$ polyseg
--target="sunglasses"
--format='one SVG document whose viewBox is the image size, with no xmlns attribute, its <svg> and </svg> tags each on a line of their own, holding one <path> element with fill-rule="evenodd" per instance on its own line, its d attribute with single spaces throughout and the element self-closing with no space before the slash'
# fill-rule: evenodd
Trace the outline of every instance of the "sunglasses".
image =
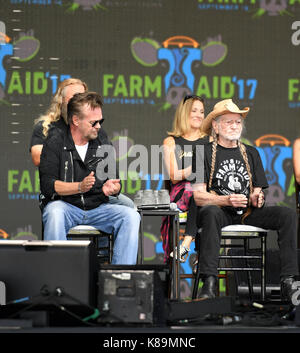
<svg viewBox="0 0 300 353">
<path fill-rule="evenodd" d="M 101 120 L 96 120 L 92 122 L 90 122 L 91 126 L 94 127 L 99 123 L 99 125 L 102 125 L 105 120 L 103 117 Z"/>
<path fill-rule="evenodd" d="M 184 97 L 183 104 L 188 100 L 192 98 L 193 99 L 197 99 L 201 101 L 202 102 L 204 101 L 203 98 L 199 97 L 201 96 L 193 95 L 187 95 Z"/>
</svg>

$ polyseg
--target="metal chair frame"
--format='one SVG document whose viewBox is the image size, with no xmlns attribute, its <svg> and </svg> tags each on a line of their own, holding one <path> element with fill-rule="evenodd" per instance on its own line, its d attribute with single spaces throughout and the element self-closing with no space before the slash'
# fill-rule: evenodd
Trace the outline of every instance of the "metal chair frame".
<svg viewBox="0 0 300 353">
<path fill-rule="evenodd" d="M 300 187 L 295 178 L 295 188 L 296 206 L 296 210 L 298 217 L 298 236 L 297 243 L 299 249 L 300 247 Z"/>
<path fill-rule="evenodd" d="M 261 277 L 261 300 L 265 302 L 266 296 L 266 238 L 268 230 L 257 227 L 246 225 L 232 225 L 222 228 L 221 239 L 221 248 L 243 248 L 243 255 L 219 255 L 219 260 L 225 259 L 227 266 L 220 266 L 220 260 L 219 263 L 218 271 L 246 271 L 247 275 L 249 291 L 249 296 L 252 301 L 253 297 L 253 286 L 251 274 L 252 271 L 260 271 Z M 249 253 L 250 247 L 250 239 L 260 239 L 259 255 L 253 255 Z M 197 274 L 194 283 L 192 298 L 195 299 L 197 296 L 200 278 L 200 262 L 198 257 Z M 245 259 L 245 266 L 233 267 L 227 260 L 232 260 L 235 259 Z M 249 261 L 252 259 L 259 260 L 260 265 L 256 267 L 250 266 Z M 242 244 L 227 243 L 226 240 L 238 240 L 242 242 Z M 225 240 L 225 243 L 222 241 Z"/>
<path fill-rule="evenodd" d="M 178 283 L 179 288 L 180 286 L 180 280 L 183 279 L 193 279 L 197 276 L 192 272 L 193 273 L 180 273 L 179 269 L 177 269 L 176 280 Z M 186 224 L 186 220 L 188 211 L 180 213 L 179 214 L 179 228 L 180 230 L 180 226 L 185 226 Z M 218 275 L 218 279 L 224 279 L 226 284 L 226 295 L 228 295 L 228 287 L 229 283 L 228 282 L 228 278 L 226 274 L 219 273 Z M 178 245 L 182 239 L 183 238 L 179 233 L 179 235 L 176 241 L 177 251 L 178 249 Z M 170 263 L 170 269 L 171 273 L 172 273 L 174 265 L 174 257 Z M 177 262 L 177 267 L 180 268 L 180 262 Z M 173 248 L 174 251 L 174 248 L 171 244 L 170 248 Z M 218 292 L 219 294 L 219 290 L 218 288 Z M 171 242 L 171 237 L 170 240 Z"/>
<path fill-rule="evenodd" d="M 112 260 L 113 252 L 114 237 L 113 234 L 109 234 L 95 228 L 95 227 L 87 225 L 79 225 L 70 229 L 67 235 L 67 239 L 85 240 L 89 240 L 93 242 L 97 251 L 97 256 L 99 260 L 102 260 L 102 262 L 107 262 L 110 264 Z M 108 238 L 108 246 L 100 246 L 100 240 L 105 237 Z M 106 256 L 101 255 L 98 250 L 108 250 L 108 255 Z"/>
</svg>

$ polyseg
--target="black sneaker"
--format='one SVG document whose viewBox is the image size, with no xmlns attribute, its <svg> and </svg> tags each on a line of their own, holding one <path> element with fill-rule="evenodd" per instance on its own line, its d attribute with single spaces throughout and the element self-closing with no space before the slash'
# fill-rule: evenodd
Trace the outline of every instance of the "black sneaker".
<svg viewBox="0 0 300 353">
<path fill-rule="evenodd" d="M 296 296 L 294 299 L 294 294 L 297 292 L 299 292 L 299 289 L 297 285 L 298 284 L 292 276 L 290 276 L 282 279 L 280 285 L 281 283 L 281 299 L 284 301 L 286 301 L 293 304 L 295 306 L 299 304 L 299 300 Z"/>
<path fill-rule="evenodd" d="M 180 262 L 185 262 L 188 256 L 188 252 L 191 250 L 182 245 L 180 245 L 179 254 L 180 252 Z M 177 261 L 177 246 L 175 249 L 175 257 Z M 173 257 L 173 250 L 170 254 L 170 257 Z"/>
</svg>

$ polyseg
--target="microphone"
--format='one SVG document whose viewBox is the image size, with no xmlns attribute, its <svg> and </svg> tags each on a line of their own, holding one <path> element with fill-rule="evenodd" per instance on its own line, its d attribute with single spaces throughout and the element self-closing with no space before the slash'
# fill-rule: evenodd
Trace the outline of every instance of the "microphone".
<svg viewBox="0 0 300 353">
<path fill-rule="evenodd" d="M 177 204 L 175 203 L 171 203 L 169 204 L 149 204 L 141 205 L 137 206 L 138 209 L 142 209 L 147 210 L 147 209 L 151 210 L 160 209 L 168 209 L 173 211 L 177 210 Z"/>
<path fill-rule="evenodd" d="M 104 157 L 97 157 L 97 156 L 92 158 L 86 162 L 87 168 L 91 171 L 95 172 L 96 174 L 96 170 L 98 163 L 102 161 L 103 159 L 104 161 Z"/>
<path fill-rule="evenodd" d="M 240 194 L 241 190 L 241 186 L 239 182 L 235 181 L 234 180 L 233 186 L 235 195 L 236 194 Z M 242 215 L 243 213 L 243 209 L 241 207 L 237 207 L 236 209 L 236 213 L 239 215 Z"/>
</svg>

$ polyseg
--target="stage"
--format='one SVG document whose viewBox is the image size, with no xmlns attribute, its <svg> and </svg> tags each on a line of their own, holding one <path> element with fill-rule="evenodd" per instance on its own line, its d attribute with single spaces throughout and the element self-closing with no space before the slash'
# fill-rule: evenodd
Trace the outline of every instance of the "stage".
<svg viewBox="0 0 300 353">
<path fill-rule="evenodd" d="M 0 307 L 0 342 L 9 343 L 10 347 L 21 347 L 29 345 L 32 352 L 34 348 L 40 351 L 40 344 L 48 348 L 57 348 L 57 335 L 61 347 L 66 345 L 69 351 L 82 351 L 86 349 L 116 348 L 122 344 L 132 345 L 130 351 L 143 347 L 149 349 L 181 347 L 186 350 L 199 348 L 204 342 L 222 334 L 227 334 L 225 340 L 213 339 L 214 345 L 223 345 L 231 340 L 231 335 L 239 334 L 238 336 L 262 334 L 267 337 L 271 336 L 270 344 L 282 339 L 282 334 L 300 333 L 300 307 L 283 302 L 275 295 L 264 301 L 260 300 L 260 291 L 255 291 L 254 298 L 250 300 L 243 291 L 238 295 L 221 295 L 212 299 L 177 299 L 170 296 L 172 278 L 168 265 L 115 266 L 97 263 L 94 248 L 90 242 L 77 242 L 69 241 L 64 244 L 52 244 L 52 246 L 32 245 L 23 246 L 17 242 L 3 242 L 0 271 L 3 282 L 3 301 Z M 247 340 L 247 346 L 257 344 L 257 340 Z M 11 260 L 17 257 L 18 263 Z M 266 291 L 269 296 L 274 292 Z M 36 340 L 40 343 L 32 345 Z M 31 268 L 36 268 L 34 273 Z"/>
<path fill-rule="evenodd" d="M 18 349 L 33 352 L 39 352 L 54 349 L 59 352 L 98 352 L 104 350 L 131 352 L 136 350 L 157 351 L 165 350 L 172 351 L 179 349 L 184 352 L 193 352 L 212 346 L 216 349 L 224 349 L 232 351 L 244 349 L 257 349 L 265 345 L 269 349 L 277 349 L 287 342 L 289 347 L 297 342 L 300 332 L 299 308 L 279 303 L 265 303 L 263 308 L 254 307 L 252 303 L 235 301 L 231 312 L 213 313 L 195 315 L 189 319 L 182 318 L 176 322 L 169 322 L 170 313 L 166 313 L 167 320 L 160 324 L 150 324 L 118 322 L 113 324 L 105 323 L 99 324 L 99 319 L 84 323 L 80 323 L 75 317 L 68 314 L 67 309 L 53 322 L 53 326 L 38 326 L 44 323 L 38 319 L 45 318 L 45 312 L 31 311 L 21 319 L 14 318 L 10 319 L 1 318 L 0 323 L 0 336 L 1 344 L 14 350 Z M 204 300 L 203 305 L 210 307 L 214 300 L 217 308 L 220 301 L 225 308 L 227 299 L 217 298 L 213 300 Z M 183 300 L 180 305 L 187 303 Z M 207 306 L 204 301 L 210 302 Z M 165 308 L 169 307 L 167 302 Z"/>
<path fill-rule="evenodd" d="M 8 305 L 0 307 L 0 334 L 7 333 L 81 333 L 89 334 L 102 333 L 140 333 L 153 334 L 200 333 L 300 333 L 300 307 L 278 301 L 261 303 L 235 299 L 230 297 L 218 297 L 214 299 L 179 300 L 166 300 L 159 317 L 154 312 L 148 323 L 128 318 L 127 322 L 122 318 L 98 311 L 97 318 L 90 314 L 90 319 L 84 318 L 88 312 L 87 307 L 81 307 L 56 304 L 37 306 L 27 305 Z M 119 301 L 120 308 L 123 303 Z"/>
</svg>

